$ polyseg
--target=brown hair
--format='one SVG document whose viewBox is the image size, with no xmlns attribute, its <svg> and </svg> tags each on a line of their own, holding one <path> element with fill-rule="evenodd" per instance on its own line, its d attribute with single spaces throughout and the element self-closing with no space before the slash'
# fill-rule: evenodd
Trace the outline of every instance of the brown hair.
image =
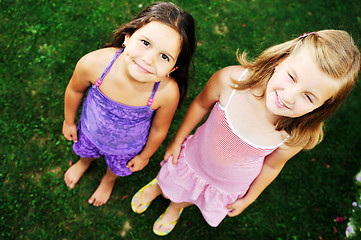
<svg viewBox="0 0 361 240">
<path fill-rule="evenodd" d="M 265 91 L 269 80 L 273 74 L 275 67 L 282 61 L 290 55 L 300 49 L 305 47 L 312 51 L 315 62 L 321 70 L 336 81 L 341 81 L 340 88 L 336 94 L 325 102 L 322 106 L 302 116 L 294 118 L 286 117 L 280 117 L 275 123 L 275 129 L 278 131 L 284 130 L 291 136 L 285 143 L 290 146 L 302 146 L 306 149 L 310 149 L 323 140 L 323 122 L 335 112 L 350 93 L 356 82 L 360 71 L 360 52 L 351 37 L 347 32 L 339 30 L 323 30 L 308 34 L 275 46 L 268 48 L 253 62 L 247 60 L 247 54 L 244 52 L 238 56 L 238 61 L 251 72 L 248 78 L 240 83 L 237 81 L 237 89 L 242 90 L 256 88 L 261 88 Z M 264 94 L 258 97 L 264 97 Z"/>
<path fill-rule="evenodd" d="M 196 47 L 195 28 L 195 22 L 192 16 L 174 4 L 169 2 L 158 2 L 148 6 L 128 23 L 121 26 L 113 32 L 110 42 L 103 47 L 114 47 L 121 48 L 127 34 L 131 35 L 140 28 L 152 21 L 158 21 L 167 25 L 176 30 L 180 34 L 182 42 L 181 49 L 175 65 L 178 68 L 169 75 L 174 78 L 178 85 L 180 92 L 180 104 L 184 99 L 188 90 L 189 68 Z"/>
</svg>

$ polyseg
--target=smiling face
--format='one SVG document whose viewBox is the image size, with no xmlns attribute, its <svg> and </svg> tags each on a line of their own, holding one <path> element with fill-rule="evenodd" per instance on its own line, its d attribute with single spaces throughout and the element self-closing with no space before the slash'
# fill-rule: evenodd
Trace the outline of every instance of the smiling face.
<svg viewBox="0 0 361 240">
<path fill-rule="evenodd" d="M 163 23 L 156 21 L 152 21 L 145 25 L 133 33 L 131 36 L 127 35 L 124 42 L 126 46 L 122 55 L 124 54 L 127 74 L 130 78 L 140 82 L 155 82 L 159 81 L 176 69 L 175 65 L 181 49 L 181 39 L 180 35 L 177 31 Z"/>
<path fill-rule="evenodd" d="M 301 48 L 296 52 L 292 54 L 284 60 L 276 67 L 274 72 L 267 85 L 265 97 L 267 110 L 272 114 L 276 116 L 281 116 L 295 118 L 306 114 L 323 105 L 325 101 L 334 96 L 339 88 L 340 83 L 339 83 L 319 69 L 315 61 L 313 60 L 311 52 L 305 48 Z"/>
</svg>

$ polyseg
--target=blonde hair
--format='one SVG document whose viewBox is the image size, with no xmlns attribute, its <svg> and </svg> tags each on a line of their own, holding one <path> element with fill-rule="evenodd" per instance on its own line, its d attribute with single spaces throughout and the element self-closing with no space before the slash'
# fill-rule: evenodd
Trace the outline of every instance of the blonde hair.
<svg viewBox="0 0 361 240">
<path fill-rule="evenodd" d="M 279 63 L 292 54 L 302 48 L 306 47 L 312 53 L 315 62 L 321 70 L 336 81 L 340 81 L 340 88 L 336 94 L 325 102 L 322 106 L 309 113 L 299 117 L 294 118 L 286 117 L 280 117 L 274 124 L 277 131 L 285 130 L 290 136 L 286 143 L 289 146 L 302 146 L 306 149 L 311 149 L 322 141 L 324 133 L 323 130 L 323 122 L 334 113 L 350 93 L 355 84 L 359 74 L 360 68 L 360 52 L 351 37 L 347 32 L 339 30 L 322 30 L 301 36 L 297 38 L 275 46 L 268 48 L 254 61 L 249 61 L 245 52 L 241 54 L 237 53 L 237 57 L 240 64 L 249 69 L 250 74 L 248 78 L 240 83 L 238 81 L 236 89 L 242 90 L 256 88 L 263 89 L 263 94 L 258 97 L 263 98 L 269 80 L 272 76 L 275 68 Z"/>
</svg>

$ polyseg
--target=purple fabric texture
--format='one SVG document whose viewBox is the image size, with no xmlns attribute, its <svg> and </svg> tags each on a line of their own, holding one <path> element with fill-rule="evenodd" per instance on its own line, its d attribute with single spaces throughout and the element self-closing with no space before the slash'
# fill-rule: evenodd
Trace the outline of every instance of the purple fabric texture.
<svg viewBox="0 0 361 240">
<path fill-rule="evenodd" d="M 102 82 L 104 78 L 111 68 L 114 62 L 121 53 L 123 49 L 118 50 L 113 59 L 107 67 L 101 77 L 96 84 L 89 88 L 88 94 L 83 104 L 82 112 L 79 125 L 78 127 L 87 138 L 99 151 L 103 155 L 116 155 L 120 159 L 125 159 L 130 160 L 141 151 L 146 143 L 154 111 L 149 105 L 138 107 L 125 105 L 114 101 L 110 99 L 101 92 L 98 87 Z M 108 167 L 117 175 L 122 174 L 123 164 L 116 160 L 107 160 Z M 156 82 L 152 93 L 149 99 L 153 99 L 154 95 L 158 88 L 160 82 Z"/>
<path fill-rule="evenodd" d="M 127 155 L 109 155 L 103 152 L 96 147 L 84 134 L 82 130 L 80 124 L 78 127 L 78 142 L 73 145 L 73 149 L 75 153 L 79 156 L 86 158 L 97 158 L 103 155 L 108 166 L 112 172 L 119 176 L 126 176 L 132 174 L 132 172 L 127 166 L 127 162 L 137 154 Z"/>
</svg>

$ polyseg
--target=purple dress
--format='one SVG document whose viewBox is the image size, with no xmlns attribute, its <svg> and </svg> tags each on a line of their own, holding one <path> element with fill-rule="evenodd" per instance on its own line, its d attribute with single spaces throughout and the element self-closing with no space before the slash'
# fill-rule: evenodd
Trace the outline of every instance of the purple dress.
<svg viewBox="0 0 361 240">
<path fill-rule="evenodd" d="M 85 157 L 97 157 L 104 155 L 108 166 L 113 172 L 119 176 L 125 176 L 133 173 L 126 167 L 126 163 L 139 153 L 143 148 L 146 143 L 154 111 L 151 107 L 152 102 L 159 85 L 159 81 L 155 83 L 153 91 L 146 106 L 128 106 L 112 100 L 103 94 L 98 88 L 116 60 L 118 56 L 122 53 L 123 49 L 121 47 L 117 52 L 97 83 L 89 88 L 88 94 L 83 104 L 82 112 L 78 128 L 79 132 L 79 141 L 83 134 L 87 140 L 87 145 L 95 145 L 92 147 L 97 149 L 95 154 L 88 154 L 89 147 L 81 143 L 77 146 L 78 142 L 74 144 L 73 150 L 80 156 Z M 86 153 L 82 154 L 82 148 L 87 148 Z"/>
</svg>

